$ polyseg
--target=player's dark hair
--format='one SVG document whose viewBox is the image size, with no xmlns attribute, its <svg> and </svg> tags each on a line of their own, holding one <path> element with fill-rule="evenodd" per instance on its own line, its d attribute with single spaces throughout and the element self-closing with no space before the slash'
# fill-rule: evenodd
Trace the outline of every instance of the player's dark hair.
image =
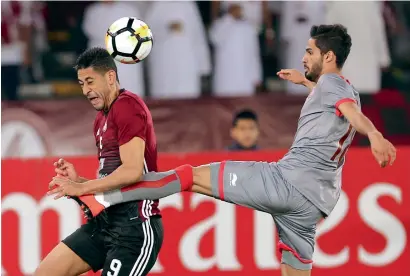
<svg viewBox="0 0 410 276">
<path fill-rule="evenodd" d="M 237 124 L 239 120 L 244 119 L 252 120 L 258 123 L 258 119 L 257 114 L 253 111 L 249 109 L 245 109 L 236 113 L 234 117 L 232 122 L 232 126 L 235 127 Z"/>
<path fill-rule="evenodd" d="M 74 67 L 75 70 L 84 69 L 91 67 L 95 70 L 101 73 L 105 73 L 111 70 L 115 70 L 117 81 L 119 82 L 118 72 L 117 71 L 117 67 L 114 60 L 105 48 L 95 47 L 86 50 L 79 56 Z"/>
<path fill-rule="evenodd" d="M 322 55 L 330 51 L 334 53 L 336 57 L 336 64 L 339 69 L 342 68 L 350 52 L 352 44 L 351 37 L 347 32 L 347 28 L 340 24 L 336 24 L 332 25 L 324 25 L 312 26 L 310 33 L 310 38 L 315 39 L 316 45 L 320 50 Z"/>
</svg>

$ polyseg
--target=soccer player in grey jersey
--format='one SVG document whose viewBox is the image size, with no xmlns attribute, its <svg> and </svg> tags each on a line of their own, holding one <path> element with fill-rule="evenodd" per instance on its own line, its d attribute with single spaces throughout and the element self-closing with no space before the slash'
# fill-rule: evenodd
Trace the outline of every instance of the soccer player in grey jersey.
<svg viewBox="0 0 410 276">
<path fill-rule="evenodd" d="M 182 191 L 196 192 L 239 205 L 245 206 L 271 214 L 276 224 L 280 238 L 279 247 L 282 254 L 282 275 L 293 276 L 301 276 L 310 275 L 316 226 L 319 221 L 330 214 L 339 197 L 341 189 L 341 175 L 346 153 L 356 131 L 369 137 L 372 153 L 382 168 L 394 162 L 396 155 L 395 147 L 381 135 L 367 117 L 361 113 L 359 94 L 348 81 L 341 76 L 341 69 L 349 54 L 351 45 L 351 39 L 345 27 L 338 25 L 321 25 L 312 27 L 303 62 L 305 69 L 305 76 L 295 70 L 282 70 L 277 74 L 282 78 L 308 87 L 310 92 L 302 108 L 294 141 L 288 153 L 279 162 L 240 162 L 230 161 L 214 163 L 193 168 L 187 164 L 167 172 L 146 174 L 134 185 L 108 192 L 114 186 L 109 183 L 94 180 L 81 184 L 62 178 L 54 178 L 50 184 L 59 186 L 49 192 L 58 198 L 65 195 L 78 196 L 83 203 L 83 207 L 95 216 L 105 208 L 112 205 L 133 200 L 161 198 Z"/>
</svg>

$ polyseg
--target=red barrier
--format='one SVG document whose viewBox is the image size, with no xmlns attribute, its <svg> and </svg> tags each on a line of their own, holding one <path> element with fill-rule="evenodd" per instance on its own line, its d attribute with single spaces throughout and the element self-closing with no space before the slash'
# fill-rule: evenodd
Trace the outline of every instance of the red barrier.
<svg viewBox="0 0 410 276">
<path fill-rule="evenodd" d="M 318 236 L 314 261 L 314 276 L 375 275 L 410 275 L 410 247 L 407 238 L 410 232 L 410 196 L 409 165 L 410 147 L 398 148 L 398 159 L 393 167 L 380 170 L 368 149 L 351 149 L 347 157 L 348 161 L 344 170 L 343 193 L 332 215 L 318 226 Z M 164 214 L 165 236 L 163 248 L 152 274 L 175 276 L 184 276 L 209 273 L 214 276 L 225 275 L 279 275 L 279 261 L 276 246 L 276 231 L 269 215 L 221 202 L 199 195 L 184 193 L 161 200 L 160 206 Z M 32 274 L 41 258 L 58 243 L 60 239 L 79 227 L 83 218 L 75 202 L 65 199 L 56 201 L 44 196 L 48 183 L 53 174 L 51 159 L 37 160 L 2 160 L 2 270 L 8 275 Z M 186 163 L 195 165 L 228 159 L 235 160 L 278 160 L 284 152 L 253 152 L 249 153 L 209 153 L 178 155 L 161 154 L 159 161 L 161 171 Z M 97 162 L 95 157 L 70 159 L 76 166 L 81 175 L 92 178 L 96 175 Z"/>
</svg>

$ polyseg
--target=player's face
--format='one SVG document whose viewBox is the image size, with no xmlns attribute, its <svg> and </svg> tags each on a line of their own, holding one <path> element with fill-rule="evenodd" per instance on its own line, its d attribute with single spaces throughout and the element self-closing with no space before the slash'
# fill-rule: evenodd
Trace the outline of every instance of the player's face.
<svg viewBox="0 0 410 276">
<path fill-rule="evenodd" d="M 104 76 L 100 73 L 94 70 L 94 69 L 90 67 L 88 68 L 78 70 L 78 80 L 84 94 L 93 106 L 98 111 L 102 110 L 106 107 L 108 102 L 109 88 L 106 80 Z"/>
<path fill-rule="evenodd" d="M 305 77 L 309 80 L 314 82 L 318 82 L 317 81 L 320 76 L 323 69 L 323 57 L 319 48 L 317 47 L 314 39 L 309 39 L 308 44 L 306 48 L 305 54 L 302 61 L 304 66 L 305 72 Z"/>
<path fill-rule="evenodd" d="M 239 119 L 237 122 L 236 126 L 232 128 L 231 133 L 231 137 L 241 146 L 245 148 L 249 148 L 255 145 L 256 145 L 258 139 L 259 133 L 258 125 L 257 124 L 254 120 L 248 119 Z"/>
</svg>

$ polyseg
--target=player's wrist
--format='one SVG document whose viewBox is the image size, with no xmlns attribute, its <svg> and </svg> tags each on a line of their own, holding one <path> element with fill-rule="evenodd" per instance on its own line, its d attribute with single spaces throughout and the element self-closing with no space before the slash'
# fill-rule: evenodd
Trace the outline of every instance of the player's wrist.
<svg viewBox="0 0 410 276">
<path fill-rule="evenodd" d="M 371 140 L 383 138 L 383 136 L 379 131 L 375 130 L 373 131 L 371 131 L 367 133 L 368 138 L 371 143 L 373 141 Z"/>
<path fill-rule="evenodd" d="M 75 179 L 75 182 L 82 183 L 84 183 L 88 181 L 89 180 L 85 178 L 80 176 L 76 176 L 78 177 Z"/>
<path fill-rule="evenodd" d="M 93 194 L 93 190 L 95 185 L 94 180 L 88 180 L 81 183 L 84 184 L 82 188 L 83 189 L 82 192 L 83 195 L 92 194 Z"/>
</svg>

